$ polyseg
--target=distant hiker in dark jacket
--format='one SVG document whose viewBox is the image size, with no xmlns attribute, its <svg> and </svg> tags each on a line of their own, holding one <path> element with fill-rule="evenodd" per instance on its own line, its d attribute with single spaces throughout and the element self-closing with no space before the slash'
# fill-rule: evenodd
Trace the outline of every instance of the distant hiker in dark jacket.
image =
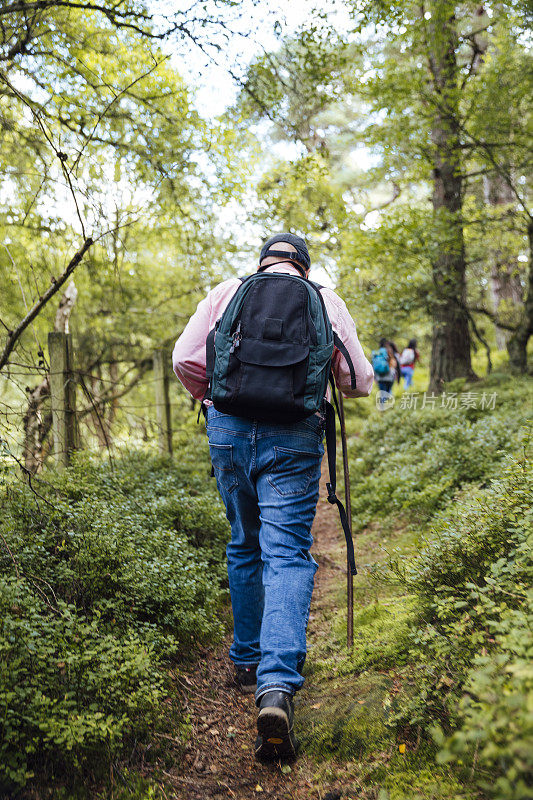
<svg viewBox="0 0 533 800">
<path fill-rule="evenodd" d="M 402 376 L 401 371 L 400 359 L 401 357 L 399 351 L 397 347 L 393 341 L 389 341 L 390 349 L 392 352 L 394 361 L 393 368 L 395 379 L 399 384 Z"/>
<path fill-rule="evenodd" d="M 236 683 L 243 692 L 254 692 L 259 712 L 255 754 L 261 761 L 294 756 L 298 747 L 293 731 L 293 694 L 303 686 L 302 669 L 306 653 L 306 630 L 317 564 L 309 552 L 312 542 L 311 529 L 317 505 L 323 448 L 324 418 L 318 411 L 298 422 L 266 422 L 219 411 L 206 396 L 209 384 L 206 372 L 206 341 L 243 283 L 237 278 L 230 278 L 212 289 L 200 304 L 174 347 L 173 364 L 176 375 L 194 397 L 204 401 L 210 451 L 217 483 L 231 526 L 231 541 L 227 546 L 228 572 L 234 623 L 234 636 L 229 655 L 235 666 Z M 300 279 L 285 282 L 291 301 L 297 296 L 321 296 L 317 314 L 324 308 L 333 329 L 352 362 L 356 379 L 356 389 L 351 382 L 349 365 L 337 346 L 333 352 L 332 369 L 338 387 L 349 397 L 368 396 L 373 382 L 372 370 L 358 340 L 355 325 L 342 299 L 328 288 L 308 290 L 301 279 L 307 280 L 311 263 L 304 239 L 286 232 L 270 238 L 261 249 L 258 271 L 273 275 L 272 286 L 281 286 L 280 276 L 295 276 Z M 300 318 L 281 319 L 281 308 L 272 302 L 253 337 L 245 333 L 244 349 L 240 320 L 231 330 L 233 370 L 243 370 L 243 382 L 253 386 L 254 364 L 265 358 L 273 368 L 272 385 L 258 385 L 257 407 L 265 408 L 265 399 L 282 385 L 284 363 L 275 350 L 286 329 L 301 325 Z M 300 347 L 302 360 L 311 345 L 293 343 L 292 350 Z M 261 285 L 256 281 L 257 290 L 267 292 L 268 282 Z M 316 330 L 307 329 L 306 337 L 312 342 Z M 235 395 L 241 391 L 240 383 L 232 389 Z"/>
<path fill-rule="evenodd" d="M 400 365 L 401 373 L 405 381 L 405 389 L 409 389 L 412 384 L 414 369 L 416 364 L 420 359 L 420 355 L 417 346 L 417 339 L 411 339 L 406 347 L 403 351 L 400 357 Z"/>
</svg>

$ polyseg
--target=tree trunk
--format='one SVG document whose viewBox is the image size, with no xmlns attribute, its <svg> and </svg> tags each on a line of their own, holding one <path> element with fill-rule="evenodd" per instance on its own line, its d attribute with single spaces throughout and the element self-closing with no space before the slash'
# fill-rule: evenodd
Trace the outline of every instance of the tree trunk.
<svg viewBox="0 0 533 800">
<path fill-rule="evenodd" d="M 530 336 L 533 335 L 533 219 L 529 219 L 528 228 L 529 254 L 528 280 L 527 291 L 522 319 L 516 331 L 512 335 L 507 344 L 508 353 L 511 366 L 524 372 L 527 371 L 527 347 Z"/>
<path fill-rule="evenodd" d="M 43 419 L 42 408 L 44 400 L 50 396 L 49 379 L 46 375 L 42 382 L 28 394 L 28 406 L 23 419 L 24 433 L 24 461 L 26 469 L 32 474 L 37 474 L 42 468 L 43 461 L 42 456 L 43 441 L 51 426 L 51 414 L 46 415 Z"/>
<path fill-rule="evenodd" d="M 456 52 L 458 45 L 453 4 L 443 2 L 433 6 L 435 10 L 430 28 L 429 61 L 433 84 L 434 116 L 432 126 L 432 140 L 434 151 L 433 188 L 432 198 L 435 228 L 439 244 L 431 266 L 434 288 L 432 345 L 429 391 L 440 392 L 444 387 L 444 383 L 458 377 L 476 378 L 471 366 L 469 321 L 466 309 L 466 272 L 462 212 L 462 184 L 458 113 Z"/>
<path fill-rule="evenodd" d="M 503 322 L 511 325 L 518 324 L 523 306 L 522 287 L 519 262 L 516 255 L 507 253 L 501 249 L 497 247 L 491 249 L 489 258 L 491 271 L 490 286 L 494 313 Z M 508 182 L 500 175 L 494 172 L 484 176 L 484 191 L 486 204 L 495 207 L 504 205 L 513 206 L 515 202 L 515 197 Z M 501 328 L 495 323 L 497 347 L 501 350 L 505 349 L 511 335 L 510 331 Z"/>
<path fill-rule="evenodd" d="M 42 470 L 45 454 L 43 447 L 44 441 L 52 426 L 52 416 L 50 412 L 43 416 L 42 409 L 44 401 L 50 396 L 50 383 L 48 374 L 35 388 L 28 393 L 28 406 L 23 419 L 24 431 L 24 460 L 26 469 L 32 474 L 36 474 Z M 60 300 L 55 319 L 54 330 L 68 333 L 70 315 L 76 301 L 78 293 L 73 281 L 71 281 Z"/>
</svg>

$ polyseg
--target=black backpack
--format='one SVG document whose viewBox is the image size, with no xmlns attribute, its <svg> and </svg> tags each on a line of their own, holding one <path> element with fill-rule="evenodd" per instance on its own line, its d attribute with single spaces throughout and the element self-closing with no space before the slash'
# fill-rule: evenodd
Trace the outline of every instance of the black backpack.
<svg viewBox="0 0 533 800">
<path fill-rule="evenodd" d="M 217 410 L 266 422 L 287 423 L 300 421 L 322 409 L 325 396 L 334 344 L 333 332 L 320 291 L 308 280 L 286 273 L 258 273 L 244 279 L 217 324 L 209 360 L 210 396 Z"/>
</svg>

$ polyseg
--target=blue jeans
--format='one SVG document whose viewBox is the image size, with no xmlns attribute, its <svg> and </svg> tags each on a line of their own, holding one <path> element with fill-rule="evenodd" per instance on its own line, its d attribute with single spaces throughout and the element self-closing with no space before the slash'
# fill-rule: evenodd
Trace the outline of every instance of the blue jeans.
<svg viewBox="0 0 533 800">
<path fill-rule="evenodd" d="M 227 547 L 228 574 L 234 621 L 234 637 L 230 652 L 230 659 L 238 666 L 258 665 L 256 699 L 270 689 L 280 689 L 292 694 L 302 687 L 304 680 L 301 673 L 306 653 L 306 631 L 317 564 L 309 552 L 312 542 L 311 529 L 318 499 L 323 443 L 324 422 L 317 414 L 295 425 L 264 423 L 224 414 L 209 406 L 206 425 L 211 456 L 218 487 L 231 527 L 231 540 Z"/>
<path fill-rule="evenodd" d="M 378 389 L 383 392 L 390 394 L 392 391 L 393 381 L 387 380 L 378 380 Z M 387 398 L 381 397 L 380 404 L 384 404 Z"/>
<path fill-rule="evenodd" d="M 413 378 L 414 368 L 411 366 L 401 366 L 401 373 L 405 380 L 405 389 L 410 388 Z"/>
</svg>

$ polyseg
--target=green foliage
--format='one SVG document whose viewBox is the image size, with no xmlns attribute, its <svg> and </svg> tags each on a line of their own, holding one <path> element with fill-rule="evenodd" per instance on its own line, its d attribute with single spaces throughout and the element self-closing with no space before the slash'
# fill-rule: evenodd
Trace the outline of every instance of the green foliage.
<svg viewBox="0 0 533 800">
<path fill-rule="evenodd" d="M 441 762 L 473 763 L 486 775 L 496 776 L 496 780 L 490 780 L 482 775 L 479 780 L 480 785 L 489 797 L 511 800 L 524 800 L 530 796 L 531 754 L 533 750 L 533 711 L 531 704 L 533 685 L 531 615 L 516 613 L 514 621 L 517 627 L 512 631 L 516 646 L 509 647 L 509 642 L 503 642 L 504 653 L 477 658 L 465 684 L 465 694 L 460 703 L 462 726 L 447 740 L 439 754 Z"/>
<path fill-rule="evenodd" d="M 371 552 L 385 534 L 393 549 L 377 569 L 362 562 L 356 586 L 355 644 L 351 654 L 338 658 L 344 635 L 344 620 L 338 615 L 332 629 L 333 639 L 312 665 L 315 681 L 334 674 L 344 698 L 358 698 L 359 710 L 351 702 L 329 708 L 314 723 L 317 741 L 306 744 L 315 753 L 362 758 L 362 769 L 371 770 L 374 783 L 386 798 L 491 798 L 495 800 L 524 800 L 530 796 L 531 754 L 533 743 L 532 599 L 533 571 L 533 473 L 527 427 L 531 382 L 528 378 L 513 379 L 502 371 L 473 386 L 457 380 L 433 408 L 398 408 L 370 416 L 351 440 L 354 518 L 372 524 L 362 535 Z M 361 749 L 357 717 L 370 711 L 368 749 Z M 407 748 L 378 768 L 380 750 L 397 751 L 399 741 Z M 478 398 L 495 390 L 496 402 L 482 409 Z M 478 392 L 477 409 L 461 403 L 471 391 Z M 457 409 L 446 407 L 455 392 Z M 382 725 L 386 728 L 375 740 L 374 731 Z"/>
<path fill-rule="evenodd" d="M 0 282 L 3 286 L 0 301 L 0 350 L 5 346 L 6 336 L 58 278 L 88 235 L 95 241 L 72 276 L 79 293 L 69 322 L 75 344 L 75 367 L 81 370 L 102 418 L 123 418 L 116 400 L 108 413 L 114 383 L 122 399 L 127 393 L 127 384 L 145 369 L 155 347 L 168 346 L 175 340 L 209 286 L 235 270 L 230 263 L 233 247 L 227 231 L 222 238 L 216 221 L 223 205 L 241 194 L 248 165 L 228 168 L 236 150 L 233 137 L 219 122 L 209 125 L 197 112 L 191 90 L 161 48 L 163 35 L 143 2 L 120 2 L 114 9 L 90 4 L 86 7 L 51 1 L 30 20 L 21 7 L 2 5 L 0 120 Z M 15 376 L 0 375 L 0 395 L 12 414 L 0 423 L 11 443 L 18 439 L 17 412 L 23 417 L 27 403 L 26 382 L 32 389 L 48 368 L 45 343 L 48 332 L 53 329 L 64 286 L 44 307 L 17 343 Z M 171 31 L 184 38 L 192 11 L 183 9 L 166 17 Z M 131 429 L 145 398 L 129 395 Z M 202 25 L 205 36 L 224 7 L 232 4 L 223 0 Z M 94 441 L 90 415 L 82 414 L 82 434 Z M 24 372 L 24 387 L 14 386 Z"/>
<path fill-rule="evenodd" d="M 364 222 L 367 213 L 362 214 L 358 225 L 352 225 L 343 238 L 343 244 L 338 264 L 340 292 L 350 307 L 357 309 L 356 321 L 370 344 L 384 336 L 392 340 L 411 337 L 411 330 L 424 331 L 427 325 L 427 313 L 434 290 L 431 280 L 431 260 L 434 244 L 431 235 L 431 219 L 428 208 L 415 196 L 408 196 L 402 201 L 398 201 L 381 213 L 379 225 L 367 226 Z"/>
<path fill-rule="evenodd" d="M 314 152 L 306 155 L 294 163 L 276 162 L 262 179 L 258 187 L 262 204 L 255 217 L 268 229 L 274 229 L 282 223 L 286 229 L 305 232 L 306 239 L 313 250 L 313 263 L 319 258 L 325 266 L 328 258 L 336 254 L 337 249 L 335 236 L 339 235 L 348 218 L 347 212 L 339 190 L 333 180 L 328 162 L 322 154 Z M 326 247 L 321 243 L 322 233 L 326 228 L 329 232 L 330 241 Z"/>
<path fill-rule="evenodd" d="M 314 705 L 311 709 L 302 708 L 296 718 L 298 734 L 307 752 L 319 757 L 338 756 L 347 760 L 361 758 L 384 747 L 389 735 L 378 703 L 379 694 L 383 687 L 383 678 L 379 676 L 365 687 L 365 702 L 360 701 L 361 685 L 357 677 L 347 692 L 346 682 L 342 685 L 328 685 L 327 693 L 322 702 Z"/>
<path fill-rule="evenodd" d="M 438 2 L 423 8 L 409 0 L 348 2 L 352 23 L 332 31 L 312 20 L 296 36 L 292 30 L 277 49 L 251 62 L 239 109 L 249 120 L 263 119 L 274 141 L 282 139 L 291 144 L 284 169 L 267 156 L 257 206 L 265 221 L 311 233 L 312 257 L 334 275 L 365 338 L 410 336 L 415 326 L 419 336 L 428 335 L 439 298 L 458 286 L 457 275 L 444 282 L 431 269 L 465 243 L 467 301 L 479 333 L 493 345 L 496 335 L 490 317 L 496 311 L 503 324 L 514 325 L 523 318 L 521 287 L 526 284 L 524 264 L 516 257 L 529 248 L 527 239 L 530 157 L 528 118 L 530 55 L 525 45 L 527 25 L 522 2 L 499 3 L 489 10 L 475 2 Z M 454 176 L 462 181 L 460 214 L 451 208 L 436 210 L 442 159 L 453 166 Z M 319 192 L 307 192 L 317 184 L 312 170 L 304 177 L 310 155 L 317 154 L 327 167 L 327 179 L 322 178 Z M 511 300 L 491 296 L 497 280 L 515 289 Z M 291 198 L 299 192 L 306 200 L 295 208 Z M 443 137 L 450 140 L 442 153 Z"/>
<path fill-rule="evenodd" d="M 403 759 L 404 763 L 400 765 L 397 758 L 384 777 L 383 787 L 378 796 L 378 800 L 470 800 L 478 800 L 480 795 L 472 793 L 448 771 L 431 767 L 420 766 L 415 759 Z"/>
<path fill-rule="evenodd" d="M 54 600 L 46 584 L 37 576 L 26 581 L 10 577 L 0 579 L 0 610 L 2 622 L 0 630 L 0 705 L 2 712 L 0 757 L 2 764 L 0 787 L 25 784 L 45 758 L 49 762 L 50 778 L 63 772 L 91 770 L 101 772 L 102 767 L 132 735 L 142 738 L 150 725 L 157 719 L 164 690 L 164 681 L 153 646 L 145 644 L 133 630 L 121 634 L 109 632 L 96 616 L 89 618 L 81 614 L 74 604 Z"/>
<path fill-rule="evenodd" d="M 497 475 L 504 454 L 517 449 L 530 404 L 530 385 L 527 379 L 513 379 L 504 375 L 499 381 L 465 387 L 450 387 L 442 397 L 424 402 L 423 395 L 416 398 L 418 408 L 400 407 L 414 402 L 413 396 L 405 393 L 395 408 L 381 415 L 370 418 L 353 444 L 350 468 L 356 491 L 352 492 L 352 510 L 355 527 L 362 529 L 374 519 L 402 512 L 412 519 L 427 519 L 452 500 L 458 489 L 467 485 L 478 485 Z M 476 409 L 470 405 L 472 388 L 477 392 Z M 495 392 L 495 410 L 488 408 Z M 480 408 L 483 395 L 485 408 Z"/>
<path fill-rule="evenodd" d="M 533 466 L 529 460 L 508 463 L 499 479 L 473 497 L 465 496 L 437 520 L 419 556 L 405 566 L 395 565 L 395 571 L 420 598 L 421 617 L 412 634 L 410 657 L 413 666 L 410 680 L 416 688 L 399 712 L 398 720 L 429 727 L 440 721 L 433 733 L 441 747 L 441 760 L 455 760 L 479 769 L 484 790 L 493 798 L 525 798 L 531 748 L 533 715 L 530 705 L 533 677 L 530 665 L 533 652 L 531 600 L 533 576 L 533 511 L 532 502 Z M 498 779 L 489 783 L 483 777 L 486 771 Z M 443 730 L 452 735 L 446 742 Z"/>
<path fill-rule="evenodd" d="M 220 503 L 204 477 L 200 495 L 200 476 L 184 458 L 185 468 L 179 471 L 171 460 L 131 452 L 109 467 L 78 455 L 72 467 L 47 482 L 38 481 L 37 496 L 18 482 L 11 482 L 3 490 L 0 530 L 4 544 L 0 553 L 0 648 L 1 762 L 4 766 L 1 780 L 6 784 L 23 784 L 46 763 L 48 778 L 55 772 L 76 776 L 88 770 L 99 774 L 132 737 L 140 739 L 158 718 L 165 689 L 165 660 L 186 657 L 198 644 L 218 638 L 222 630 L 219 608 L 224 571 L 224 550 L 227 528 Z"/>
<path fill-rule="evenodd" d="M 437 759 L 442 763 L 473 763 L 480 771 L 479 783 L 489 797 L 512 800 L 524 800 L 530 797 L 531 754 L 533 747 L 533 710 L 530 703 L 533 690 L 531 615 L 516 612 L 513 622 L 517 626 L 512 632 L 514 643 L 502 640 L 504 652 L 494 655 L 477 657 L 465 683 L 464 694 L 459 703 L 462 722 L 460 728 L 446 740 L 439 726 L 432 731 L 441 748 Z"/>
</svg>

